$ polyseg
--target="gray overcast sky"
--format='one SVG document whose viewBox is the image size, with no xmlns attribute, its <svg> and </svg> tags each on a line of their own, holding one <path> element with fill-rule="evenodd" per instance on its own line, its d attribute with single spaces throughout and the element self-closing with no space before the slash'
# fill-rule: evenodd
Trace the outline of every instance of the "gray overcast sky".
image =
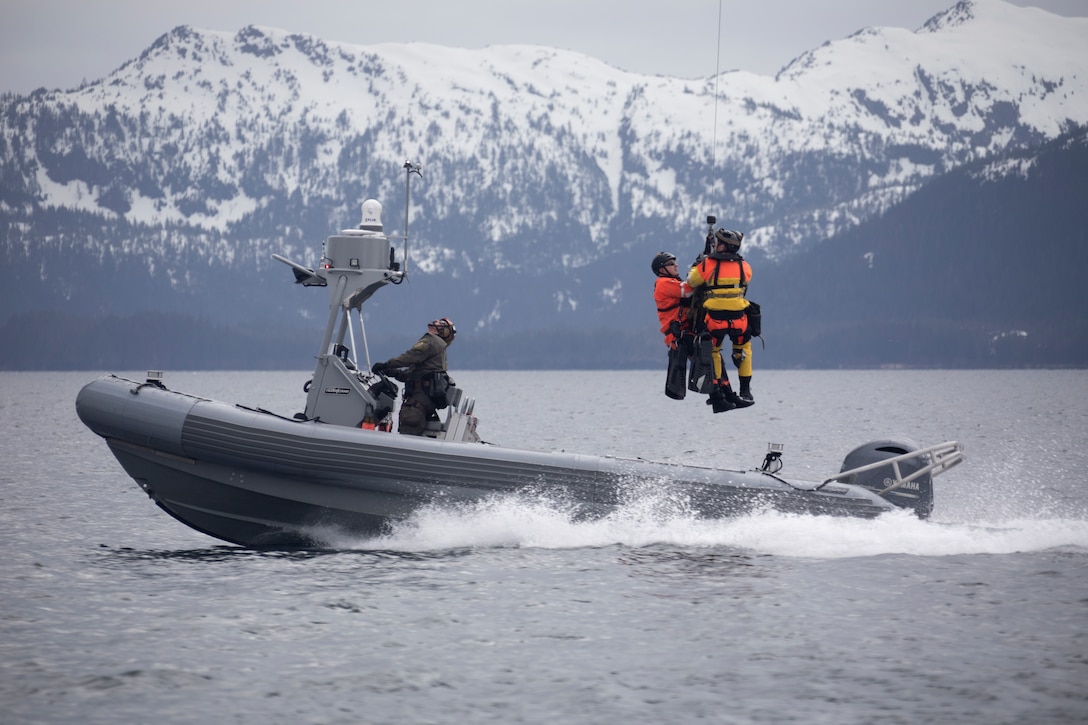
<svg viewBox="0 0 1088 725">
<path fill-rule="evenodd" d="M 68 89 L 105 76 L 178 25 L 233 32 L 252 23 L 359 45 L 420 41 L 455 47 L 477 48 L 502 44 L 534 44 L 580 51 L 627 71 L 684 77 L 707 77 L 716 71 L 719 0 L 382 0 L 95 0 L 0 0 L 0 92 L 27 93 L 39 87 Z M 770 75 L 804 51 L 870 26 L 919 27 L 932 15 L 955 4 L 955 0 L 720 0 L 722 36 L 720 70 L 742 69 Z M 1065 16 L 1088 16 L 1088 0 L 1011 0 L 1018 5 L 1032 5 Z"/>
</svg>

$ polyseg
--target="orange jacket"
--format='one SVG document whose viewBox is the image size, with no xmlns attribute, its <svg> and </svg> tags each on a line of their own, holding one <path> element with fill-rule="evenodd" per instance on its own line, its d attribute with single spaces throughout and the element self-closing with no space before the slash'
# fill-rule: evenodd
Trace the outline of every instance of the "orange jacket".
<svg viewBox="0 0 1088 725">
<path fill-rule="evenodd" d="M 659 276 L 655 283 L 654 294 L 660 325 L 660 331 L 666 335 L 666 343 L 671 342 L 670 328 L 673 322 L 678 322 L 682 330 L 689 329 L 688 315 L 690 307 L 691 288 L 684 282 L 677 278 Z"/>
</svg>

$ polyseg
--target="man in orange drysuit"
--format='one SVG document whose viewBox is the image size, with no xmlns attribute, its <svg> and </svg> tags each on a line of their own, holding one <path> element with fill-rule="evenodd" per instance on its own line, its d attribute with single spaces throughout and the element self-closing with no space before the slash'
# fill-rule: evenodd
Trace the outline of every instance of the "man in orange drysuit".
<svg viewBox="0 0 1088 725">
<path fill-rule="evenodd" d="M 690 323 L 688 317 L 690 307 L 691 289 L 680 277 L 675 256 L 667 252 L 659 252 L 653 259 L 651 267 L 656 277 L 654 291 L 654 298 L 665 343 L 671 349 L 675 349 L 683 333 L 690 332 Z"/>
<path fill-rule="evenodd" d="M 707 402 L 716 413 L 754 405 L 750 384 L 752 374 L 751 341 L 747 311 L 749 303 L 745 296 L 752 273 L 750 265 L 738 253 L 744 234 L 719 228 L 708 241 L 713 241 L 714 251 L 699 260 L 690 271 L 687 282 L 694 291 L 702 293 L 706 327 L 713 341 L 712 363 L 714 370 L 715 385 Z M 727 336 L 732 344 L 732 360 L 738 369 L 740 384 L 740 395 L 733 391 L 720 353 Z"/>
<path fill-rule="evenodd" d="M 675 256 L 667 252 L 659 252 L 652 261 L 651 268 L 656 276 L 654 294 L 660 325 L 660 330 L 664 335 L 665 343 L 669 349 L 665 391 L 665 395 L 671 399 L 682 400 L 686 396 L 688 362 L 694 350 L 694 341 L 690 325 L 691 289 L 680 277 Z"/>
</svg>

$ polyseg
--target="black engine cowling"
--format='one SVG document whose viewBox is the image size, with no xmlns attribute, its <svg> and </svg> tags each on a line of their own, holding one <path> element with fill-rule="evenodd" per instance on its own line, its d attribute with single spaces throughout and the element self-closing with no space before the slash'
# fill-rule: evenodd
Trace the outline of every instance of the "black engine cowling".
<svg viewBox="0 0 1088 725">
<path fill-rule="evenodd" d="M 875 492 L 891 503 L 899 507 L 913 510 L 919 518 L 927 518 L 933 509 L 933 484 L 931 474 L 926 473 L 885 493 L 880 493 L 895 483 L 896 477 L 893 465 L 889 464 L 839 478 L 842 482 L 862 486 Z M 907 439 L 886 439 L 868 442 L 852 450 L 844 459 L 841 471 L 847 471 L 920 450 L 920 445 Z M 905 478 L 930 464 L 928 455 L 923 454 L 918 457 L 899 460 L 898 465 L 900 477 Z"/>
</svg>

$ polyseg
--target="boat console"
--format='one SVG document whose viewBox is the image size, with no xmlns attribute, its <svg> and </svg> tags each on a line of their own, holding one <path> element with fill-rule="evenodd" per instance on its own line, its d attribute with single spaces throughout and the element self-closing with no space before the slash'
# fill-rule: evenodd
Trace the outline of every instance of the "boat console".
<svg viewBox="0 0 1088 725">
<path fill-rule="evenodd" d="M 399 284 L 407 278 L 407 210 L 405 222 L 403 265 L 397 261 L 392 237 L 385 235 L 381 218 L 382 206 L 377 200 L 369 199 L 362 203 L 362 215 L 358 228 L 346 229 L 327 238 L 318 269 L 311 269 L 278 255 L 272 257 L 292 267 L 297 283 L 305 286 L 326 287 L 329 291 L 329 313 L 312 378 L 305 386 L 307 394 L 306 410 L 297 418 L 337 425 L 389 431 L 392 427 L 392 414 L 398 389 L 385 375 L 371 373 L 368 359 L 361 367 L 351 355 L 355 348 L 354 311 L 366 351 L 366 334 L 361 312 L 362 305 L 381 288 L 389 284 Z M 451 388 L 451 401 L 444 420 L 432 421 L 424 432 L 427 437 L 477 443 L 476 420 L 472 415 L 474 401 L 464 396 L 460 389 Z M 409 194 L 411 174 L 419 174 L 419 166 L 406 161 L 406 198 Z"/>
</svg>

